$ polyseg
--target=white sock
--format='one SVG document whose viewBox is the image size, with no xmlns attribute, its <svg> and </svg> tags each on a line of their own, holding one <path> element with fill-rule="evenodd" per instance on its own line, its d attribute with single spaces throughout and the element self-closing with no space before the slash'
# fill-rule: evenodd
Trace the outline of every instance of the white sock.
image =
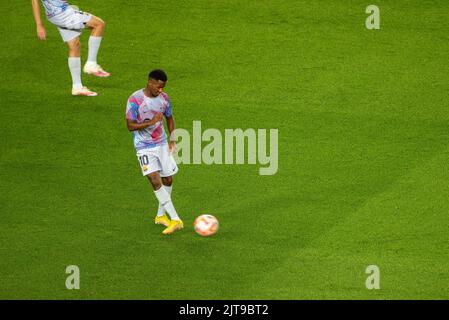
<svg viewBox="0 0 449 320">
<path fill-rule="evenodd" d="M 78 89 L 82 87 L 81 76 L 81 61 L 80 57 L 69 57 L 68 59 L 68 63 L 72 79 L 72 88 L 74 89 Z"/>
<path fill-rule="evenodd" d="M 90 36 L 88 43 L 88 59 L 86 64 L 91 65 L 96 65 L 97 63 L 97 56 L 100 46 L 102 38 L 103 37 L 100 37 Z"/>
<path fill-rule="evenodd" d="M 157 215 L 159 217 L 163 216 L 165 214 L 165 210 L 162 204 L 160 202 L 159 205 Z M 172 187 L 173 186 L 167 186 L 163 185 L 163 189 L 164 187 L 170 195 L 171 197 Z"/>
<path fill-rule="evenodd" d="M 171 220 L 180 220 L 180 219 L 177 213 L 171 200 L 170 194 L 168 192 L 164 187 L 161 187 L 161 188 L 155 191 L 154 192 L 160 204 L 162 204 L 165 210 L 168 214 L 170 216 Z"/>
</svg>

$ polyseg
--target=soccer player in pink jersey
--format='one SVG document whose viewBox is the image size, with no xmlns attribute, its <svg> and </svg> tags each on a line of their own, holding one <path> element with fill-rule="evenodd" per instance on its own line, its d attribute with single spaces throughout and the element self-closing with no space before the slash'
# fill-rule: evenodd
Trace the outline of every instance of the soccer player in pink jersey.
<svg viewBox="0 0 449 320">
<path fill-rule="evenodd" d="M 170 234 L 179 229 L 183 229 L 183 223 L 176 211 L 172 202 L 171 198 L 173 179 L 173 175 L 178 172 L 178 168 L 172 154 L 176 146 L 175 142 L 172 138 L 175 127 L 173 116 L 171 103 L 169 97 L 163 90 L 167 81 L 167 74 L 162 70 L 157 69 L 150 72 L 148 77 L 148 81 L 146 87 L 135 92 L 128 99 L 126 110 L 126 120 L 128 130 L 133 132 L 133 138 L 137 156 L 143 175 L 147 177 L 153 188 L 155 195 L 159 202 L 158 212 L 155 218 L 155 223 L 165 225 L 166 229 L 163 230 L 163 234 Z M 168 142 L 164 127 L 163 118 L 165 117 L 170 139 Z M 167 218 L 166 212 L 171 217 Z"/>
<path fill-rule="evenodd" d="M 90 90 L 82 84 L 81 75 L 80 42 L 79 36 L 84 28 L 91 29 L 91 35 L 88 43 L 89 47 L 88 60 L 84 66 L 83 71 L 88 74 L 100 77 L 108 77 L 111 73 L 105 72 L 97 62 L 97 56 L 105 28 L 105 24 L 103 20 L 91 14 L 80 11 L 69 5 L 66 0 L 41 0 L 45 10 L 47 19 L 58 28 L 63 40 L 68 46 L 68 63 L 72 79 L 72 95 L 77 96 L 95 96 L 98 94 Z M 46 40 L 46 31 L 41 18 L 40 11 L 39 0 L 32 0 L 33 13 L 37 28 L 37 35 L 40 40 Z"/>
</svg>

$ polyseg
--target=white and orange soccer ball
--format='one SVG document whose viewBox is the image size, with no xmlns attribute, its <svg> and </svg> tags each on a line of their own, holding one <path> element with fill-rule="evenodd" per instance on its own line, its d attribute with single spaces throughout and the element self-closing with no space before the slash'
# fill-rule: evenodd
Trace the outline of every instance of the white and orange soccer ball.
<svg viewBox="0 0 449 320">
<path fill-rule="evenodd" d="M 202 215 L 201 215 L 195 219 L 194 224 L 194 228 L 197 233 L 202 236 L 210 236 L 216 233 L 218 229 L 219 225 L 218 221 L 214 216 L 206 214 Z"/>
</svg>

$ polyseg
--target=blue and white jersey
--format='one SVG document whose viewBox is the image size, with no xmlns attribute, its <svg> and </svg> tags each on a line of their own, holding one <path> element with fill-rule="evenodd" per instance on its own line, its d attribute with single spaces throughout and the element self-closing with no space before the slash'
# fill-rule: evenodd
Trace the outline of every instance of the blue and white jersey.
<svg viewBox="0 0 449 320">
<path fill-rule="evenodd" d="M 66 0 L 41 0 L 45 9 L 47 17 L 50 18 L 60 14 L 67 10 L 70 6 L 67 2 Z"/>
</svg>

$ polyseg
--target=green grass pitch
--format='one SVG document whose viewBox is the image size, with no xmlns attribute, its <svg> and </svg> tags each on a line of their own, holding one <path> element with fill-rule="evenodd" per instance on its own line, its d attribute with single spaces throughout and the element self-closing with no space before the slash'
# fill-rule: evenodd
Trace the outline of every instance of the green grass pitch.
<svg viewBox="0 0 449 320">
<path fill-rule="evenodd" d="M 108 23 L 98 62 L 114 75 L 108 79 L 83 78 L 85 85 L 100 92 L 97 98 L 71 98 L 66 50 L 55 27 L 46 22 L 48 41 L 38 42 L 29 1 L 2 1 L 0 5 L 2 37 L 0 75 L 1 120 L 0 169 L 0 299 L 409 299 L 447 299 L 449 295 L 449 244 L 448 240 L 449 184 L 449 64 L 449 14 L 446 0 L 372 1 L 380 7 L 381 30 L 365 29 L 367 1 L 351 0 L 266 0 L 128 1 L 120 0 L 96 1 L 78 0 L 74 4 L 103 18 Z M 162 66 L 170 76 L 166 89 L 172 99 L 177 127 L 192 130 L 192 121 L 201 120 L 203 128 L 271 128 L 279 130 L 279 172 L 272 176 L 259 176 L 258 165 L 181 165 L 174 184 L 173 201 L 187 228 L 168 237 L 161 236 L 162 228 L 151 223 L 157 207 L 149 184 L 141 175 L 124 118 L 125 101 L 132 92 L 144 86 L 149 69 Z M 202 212 L 216 215 L 221 227 L 216 235 L 206 239 L 195 234 L 191 224 Z M 66 290 L 66 267 L 73 264 L 80 267 L 81 290 Z M 373 264 L 380 268 L 380 290 L 367 290 L 365 268 Z M 88 31 L 82 35 L 83 62 L 86 58 Z"/>
</svg>

